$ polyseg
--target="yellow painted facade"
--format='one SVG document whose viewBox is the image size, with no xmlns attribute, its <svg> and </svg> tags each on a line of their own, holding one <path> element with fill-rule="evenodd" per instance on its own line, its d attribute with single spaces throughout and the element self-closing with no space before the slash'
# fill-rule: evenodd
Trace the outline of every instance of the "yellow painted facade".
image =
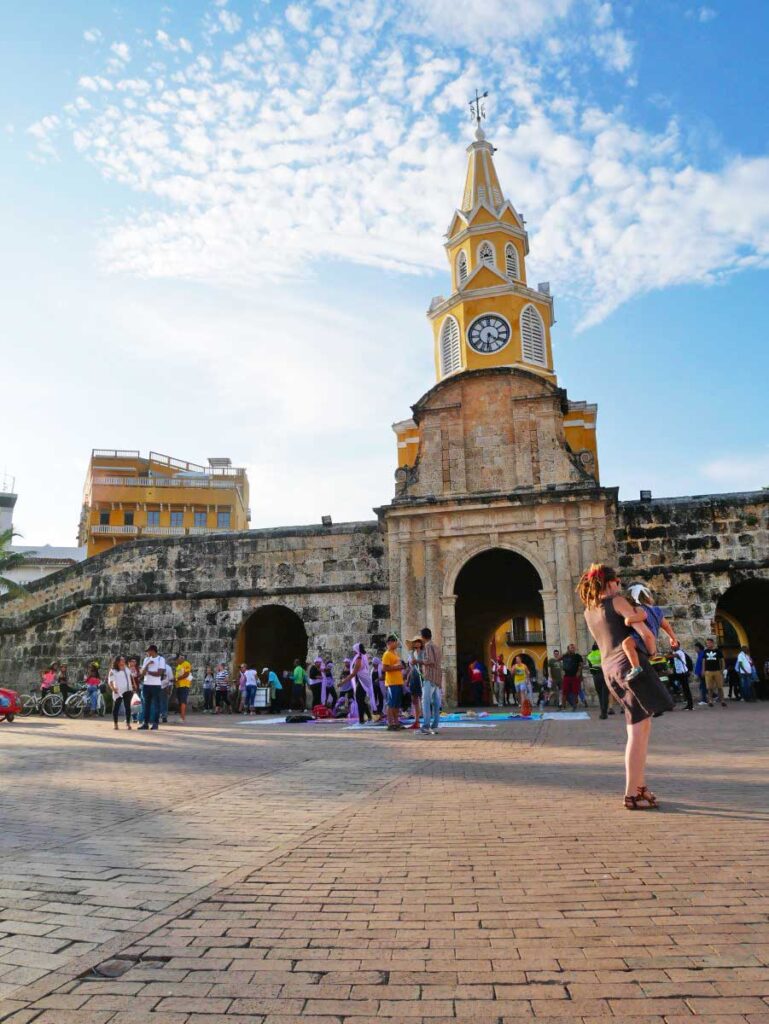
<svg viewBox="0 0 769 1024">
<path fill-rule="evenodd" d="M 146 457 L 135 451 L 93 449 L 84 486 L 83 506 L 79 528 L 79 543 L 86 546 L 89 557 L 128 541 L 144 538 L 246 530 L 250 519 L 248 478 L 245 469 L 233 467 L 229 458 L 213 458 L 204 466 L 152 452 Z"/>
<path fill-rule="evenodd" d="M 533 661 L 541 676 L 547 657 L 546 645 L 538 640 L 540 635 L 544 636 L 544 625 L 541 619 L 536 617 L 526 617 L 525 624 L 525 633 L 516 640 L 511 619 L 502 623 L 495 632 L 494 641 L 497 654 L 503 656 L 506 665 L 511 666 L 514 658 L 517 654 L 528 655 Z"/>
<path fill-rule="evenodd" d="M 553 302 L 547 283 L 535 289 L 528 286 L 526 262 L 530 246 L 523 219 L 503 193 L 493 161 L 494 149 L 480 128 L 467 150 L 468 161 L 460 208 L 455 211 L 448 230 L 445 247 L 450 269 L 452 292 L 448 298 L 434 297 L 427 315 L 432 325 L 436 376 L 438 382 L 453 374 L 499 366 L 518 368 L 540 375 L 557 386 L 550 331 L 554 323 Z M 599 481 L 596 429 L 597 405 L 569 400 L 563 423 L 566 442 L 586 471 Z M 419 456 L 420 430 L 412 419 L 392 425 L 397 437 L 399 468 L 414 467 Z"/>
</svg>

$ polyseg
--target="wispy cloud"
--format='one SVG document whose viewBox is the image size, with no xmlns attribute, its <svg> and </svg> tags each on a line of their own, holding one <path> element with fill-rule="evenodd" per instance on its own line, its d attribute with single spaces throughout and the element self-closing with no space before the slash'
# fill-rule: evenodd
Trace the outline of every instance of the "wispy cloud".
<svg viewBox="0 0 769 1024">
<path fill-rule="evenodd" d="M 403 0 L 397 8 L 381 0 L 324 0 L 323 5 L 292 4 L 280 13 L 267 5 L 257 11 L 257 27 L 251 30 L 221 1 L 211 5 L 199 44 L 158 31 L 134 58 L 131 77 L 109 63 L 79 79 L 90 107 L 69 106 L 62 122 L 79 152 L 109 178 L 144 197 L 144 209 L 107 230 L 100 249 L 106 267 L 135 275 L 244 283 L 302 275 L 320 261 L 349 261 L 414 273 L 445 266 L 437 241 L 458 198 L 468 129 L 455 118 L 478 83 L 490 87 L 490 123 L 503 182 L 532 227 L 532 277 L 544 276 L 583 304 L 583 325 L 595 324 L 635 294 L 686 282 L 710 283 L 744 268 L 769 265 L 769 158 L 734 156 L 716 170 L 697 167 L 674 118 L 656 135 L 628 122 L 623 112 L 587 102 L 571 77 L 571 66 L 591 63 L 603 73 L 633 79 L 633 43 L 620 26 L 612 4 L 595 0 L 469 0 L 460 7 L 445 0 Z M 55 125 L 36 136 L 42 148 L 51 148 Z M 546 73 L 540 56 L 549 47 Z"/>
<path fill-rule="evenodd" d="M 760 452 L 747 454 L 735 452 L 710 461 L 704 466 L 702 471 L 705 478 L 721 486 L 732 487 L 748 490 L 769 487 L 769 452 Z"/>
</svg>

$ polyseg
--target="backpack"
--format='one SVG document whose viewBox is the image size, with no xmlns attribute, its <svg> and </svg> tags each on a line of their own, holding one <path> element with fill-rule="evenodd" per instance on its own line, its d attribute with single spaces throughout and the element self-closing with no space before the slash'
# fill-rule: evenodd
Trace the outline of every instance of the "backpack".
<svg viewBox="0 0 769 1024">
<path fill-rule="evenodd" d="M 693 672 L 694 664 L 689 654 L 685 652 L 685 658 L 688 672 Z"/>
</svg>

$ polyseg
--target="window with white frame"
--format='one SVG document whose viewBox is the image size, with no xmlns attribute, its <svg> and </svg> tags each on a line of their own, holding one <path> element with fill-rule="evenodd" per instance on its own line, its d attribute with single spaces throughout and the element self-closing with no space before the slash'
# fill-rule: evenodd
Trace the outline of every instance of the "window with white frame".
<svg viewBox="0 0 769 1024">
<path fill-rule="evenodd" d="M 495 260 L 494 247 L 487 241 L 483 241 L 479 247 L 478 254 L 479 263 L 491 267 L 495 267 Z"/>
<path fill-rule="evenodd" d="M 467 257 L 464 251 L 461 250 L 457 258 L 456 271 L 457 283 L 460 288 L 466 283 L 468 275 L 468 266 Z"/>
<path fill-rule="evenodd" d="M 505 263 L 506 275 L 510 281 L 517 281 L 520 277 L 519 257 L 518 251 L 513 243 L 507 243 L 505 250 Z"/>
<path fill-rule="evenodd" d="M 461 369 L 460 331 L 456 319 L 452 316 L 448 316 L 442 324 L 440 338 L 440 351 L 441 375 L 445 376 Z"/>
<path fill-rule="evenodd" d="M 546 365 L 546 350 L 544 322 L 536 309 L 531 305 L 527 305 L 522 312 L 520 320 L 522 345 L 522 357 L 525 362 L 540 365 Z"/>
</svg>

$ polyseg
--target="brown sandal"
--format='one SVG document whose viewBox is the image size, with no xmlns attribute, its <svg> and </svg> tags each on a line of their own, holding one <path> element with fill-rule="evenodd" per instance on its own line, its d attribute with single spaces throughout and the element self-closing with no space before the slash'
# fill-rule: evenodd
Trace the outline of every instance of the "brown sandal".
<svg viewBox="0 0 769 1024">
<path fill-rule="evenodd" d="M 628 810 L 643 810 L 647 808 L 639 803 L 639 799 L 637 796 L 627 795 L 624 798 L 624 808 Z"/>
<path fill-rule="evenodd" d="M 659 804 L 655 794 L 648 790 L 647 786 L 642 786 L 638 788 L 636 800 L 641 800 L 646 802 L 649 808 L 658 808 Z"/>
</svg>

